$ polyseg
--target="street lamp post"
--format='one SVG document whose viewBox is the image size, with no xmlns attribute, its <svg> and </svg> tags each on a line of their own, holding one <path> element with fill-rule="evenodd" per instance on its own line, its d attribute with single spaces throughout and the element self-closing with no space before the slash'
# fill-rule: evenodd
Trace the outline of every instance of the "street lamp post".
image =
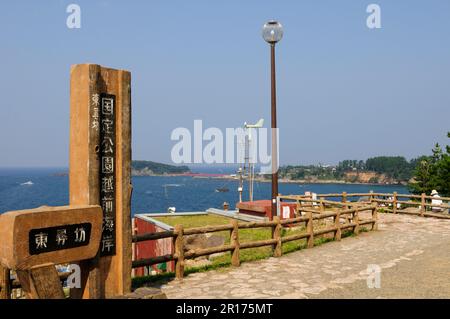
<svg viewBox="0 0 450 319">
<path fill-rule="evenodd" d="M 272 206 L 270 219 L 273 219 L 273 216 L 276 215 L 277 207 L 276 199 L 278 195 L 278 161 L 277 138 L 277 129 L 276 106 L 276 87 L 275 64 L 275 44 L 280 41 L 283 35 L 283 28 L 281 24 L 275 20 L 271 20 L 263 25 L 262 35 L 264 40 L 270 44 L 271 60 L 271 124 L 272 132 L 271 136 L 272 146 L 272 197 L 271 195 Z"/>
</svg>

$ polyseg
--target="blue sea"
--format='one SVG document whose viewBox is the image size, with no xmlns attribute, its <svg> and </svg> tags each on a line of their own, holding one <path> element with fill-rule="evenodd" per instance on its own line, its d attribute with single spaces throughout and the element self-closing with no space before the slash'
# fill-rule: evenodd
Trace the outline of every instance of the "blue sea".
<svg viewBox="0 0 450 319">
<path fill-rule="evenodd" d="M 167 212 L 168 207 L 174 206 L 178 212 L 203 211 L 209 208 L 221 208 L 224 201 L 228 202 L 232 208 L 238 200 L 238 181 L 206 178 L 149 176 L 133 177 L 132 214 L 141 213 L 156 213 Z M 68 184 L 68 177 L 61 174 L 67 172 L 67 168 L 58 168 L 22 169 L 0 169 L 0 213 L 13 210 L 34 208 L 44 205 L 54 206 L 67 205 L 69 201 Z M 320 193 L 339 193 L 344 191 L 348 193 L 375 192 L 391 193 L 395 191 L 402 193 L 409 193 L 405 186 L 388 185 L 328 184 L 306 184 L 280 183 L 279 188 L 280 194 L 304 194 L 305 190 Z M 271 192 L 271 183 L 255 183 L 254 190 L 254 199 L 269 199 Z M 230 192 L 216 192 L 216 188 L 228 188 Z M 224 171 L 214 171 L 210 169 L 203 172 L 212 173 L 224 173 Z M 248 194 L 244 192 L 244 200 L 248 200 Z"/>
</svg>

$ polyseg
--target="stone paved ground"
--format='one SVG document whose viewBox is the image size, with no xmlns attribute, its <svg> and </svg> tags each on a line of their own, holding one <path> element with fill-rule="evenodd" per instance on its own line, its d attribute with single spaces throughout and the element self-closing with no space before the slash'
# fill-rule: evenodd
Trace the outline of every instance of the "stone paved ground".
<svg viewBox="0 0 450 319">
<path fill-rule="evenodd" d="M 161 287 L 168 298 L 382 298 L 402 298 L 437 297 L 450 298 L 450 220 L 442 220 L 405 215 L 379 214 L 380 220 L 379 231 L 363 233 L 356 237 L 345 238 L 340 242 L 332 242 L 310 249 L 301 250 L 281 257 L 246 263 L 237 268 L 228 268 L 189 275 L 181 281 L 174 280 Z M 370 263 L 381 266 L 381 288 L 368 289 L 367 284 L 367 268 Z"/>
</svg>

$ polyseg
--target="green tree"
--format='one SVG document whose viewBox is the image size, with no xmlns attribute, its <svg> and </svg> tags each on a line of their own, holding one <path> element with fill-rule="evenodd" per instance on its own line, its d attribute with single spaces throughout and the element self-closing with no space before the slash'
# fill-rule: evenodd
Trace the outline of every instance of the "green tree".
<svg viewBox="0 0 450 319">
<path fill-rule="evenodd" d="M 385 174 L 389 177 L 399 181 L 406 181 L 410 179 L 412 175 L 412 168 L 410 164 L 404 157 L 400 156 L 380 156 L 367 159 L 365 166 L 367 170 L 376 172 L 381 174 Z"/>
<path fill-rule="evenodd" d="M 444 153 L 440 147 L 436 155 L 436 159 L 434 181 L 436 186 L 436 190 L 443 196 L 450 196 L 450 147 L 448 144 L 446 147 L 446 152 Z M 450 138 L 450 132 L 446 135 Z"/>
<path fill-rule="evenodd" d="M 432 189 L 437 189 L 439 193 L 441 190 L 439 185 L 440 183 L 440 160 L 441 162 L 443 156 L 443 152 L 441 147 L 437 142 L 432 150 L 430 170 L 430 174 L 431 182 Z"/>
<path fill-rule="evenodd" d="M 425 193 L 429 194 L 433 188 L 432 178 L 431 171 L 432 171 L 431 166 L 432 166 L 431 162 L 431 158 L 428 156 L 423 156 L 415 160 L 416 166 L 414 172 L 414 181 L 409 184 L 409 188 L 412 193 L 417 194 Z"/>
<path fill-rule="evenodd" d="M 409 187 L 412 192 L 416 194 L 425 193 L 429 195 L 434 188 L 443 196 L 450 196 L 450 145 L 445 146 L 446 152 L 443 151 L 440 145 L 437 142 L 432 150 L 432 155 L 422 157 L 414 161 L 416 163 L 416 167 L 414 171 L 414 182 L 410 183 Z M 447 135 L 450 139 L 450 131 Z"/>
<path fill-rule="evenodd" d="M 448 154 L 444 154 L 442 159 L 441 160 L 438 165 L 438 172 L 439 176 L 438 181 L 438 187 L 437 185 L 438 190 L 443 196 L 450 197 L 450 153 L 446 153 Z"/>
</svg>

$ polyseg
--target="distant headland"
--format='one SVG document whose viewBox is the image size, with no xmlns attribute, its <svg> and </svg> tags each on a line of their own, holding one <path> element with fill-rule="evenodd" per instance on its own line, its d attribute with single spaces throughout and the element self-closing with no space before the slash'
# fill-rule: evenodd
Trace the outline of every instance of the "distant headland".
<svg viewBox="0 0 450 319">
<path fill-rule="evenodd" d="M 133 176 L 142 176 L 165 175 L 176 175 L 190 173 L 189 167 L 185 166 L 178 166 L 166 164 L 143 160 L 133 160 L 131 167 Z"/>
</svg>

